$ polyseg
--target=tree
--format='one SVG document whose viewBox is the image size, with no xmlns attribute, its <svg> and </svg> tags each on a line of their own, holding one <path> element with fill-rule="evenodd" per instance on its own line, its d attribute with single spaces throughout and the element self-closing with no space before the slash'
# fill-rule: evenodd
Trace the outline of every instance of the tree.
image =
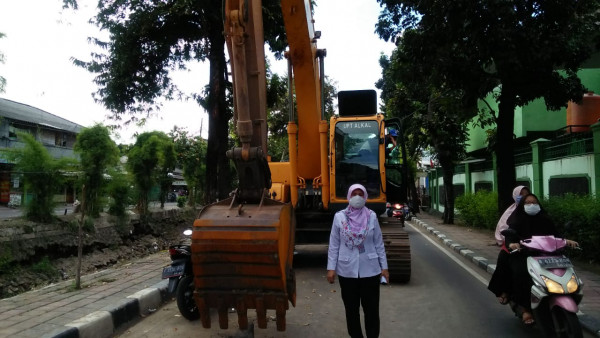
<svg viewBox="0 0 600 338">
<path fill-rule="evenodd" d="M 77 139 L 74 146 L 74 151 L 79 154 L 80 160 L 81 170 L 83 174 L 82 183 L 86 187 L 85 194 L 85 212 L 92 217 L 98 217 L 103 207 L 103 198 L 106 194 L 107 180 L 106 175 L 109 168 L 117 164 L 119 151 L 115 143 L 110 137 L 110 133 L 107 127 L 97 124 L 90 128 L 85 128 L 77 135 Z"/>
<path fill-rule="evenodd" d="M 206 167 L 202 157 L 206 152 L 206 141 L 199 136 L 191 137 L 187 131 L 181 128 L 175 127 L 168 135 L 173 140 L 176 154 L 178 167 L 182 168 L 184 177 L 188 187 L 188 205 L 192 206 L 196 206 L 196 200 L 200 197 L 203 190 L 202 185 L 206 172 Z"/>
<path fill-rule="evenodd" d="M 5 90 L 6 83 L 6 79 L 2 76 L 0 76 L 0 93 L 3 93 Z M 0 54 L 0 64 L 3 64 L 5 61 L 5 57 L 3 53 L 1 51 Z M 5 37 L 5 34 L 4 34 L 0 32 L 0 39 Z"/>
<path fill-rule="evenodd" d="M 167 195 L 173 182 L 173 172 L 176 166 L 176 159 L 177 161 L 174 145 L 171 139 L 165 140 L 163 145 L 162 150 L 159 154 L 160 155 L 159 162 L 156 175 L 157 175 L 156 179 L 159 184 L 160 191 L 159 192 L 159 198 L 161 206 L 159 207 L 164 208 L 164 204 L 166 200 Z"/>
<path fill-rule="evenodd" d="M 104 53 L 92 54 L 92 61 L 74 60 L 75 64 L 84 67 L 97 75 L 95 81 L 99 88 L 94 97 L 113 113 L 113 117 L 118 121 L 128 114 L 133 119 L 140 114 L 150 114 L 160 107 L 160 99 L 185 98 L 186 94 L 179 91 L 170 76 L 170 70 L 185 69 L 188 61 L 210 61 L 210 72 L 208 86 L 203 93 L 200 89 L 191 95 L 209 114 L 208 145 L 206 153 L 206 201 L 211 202 L 228 196 L 231 177 L 229 162 L 225 155 L 228 145 L 228 122 L 233 115 L 227 105 L 226 91 L 228 87 L 223 33 L 222 2 L 197 0 L 181 1 L 143 1 L 137 0 L 119 1 L 99 0 L 95 22 L 100 28 L 110 33 L 110 41 L 92 40 L 95 44 L 103 49 Z M 279 1 L 265 0 L 263 4 L 264 32 L 266 40 L 279 58 L 286 45 L 283 23 Z M 77 0 L 63 0 L 64 6 L 76 8 Z"/>
<path fill-rule="evenodd" d="M 430 59 L 438 56 L 421 48 L 423 34 L 415 30 L 407 30 L 397 43 L 397 47 L 390 59 L 383 57 L 379 61 L 383 69 L 383 76 L 376 86 L 382 90 L 382 98 L 386 112 L 393 116 L 401 118 L 405 136 L 409 140 L 410 150 L 403 150 L 403 153 L 410 153 L 413 160 L 418 155 L 416 150 L 426 144 L 433 146 L 443 170 L 444 190 L 444 223 L 452 224 L 454 220 L 454 204 L 453 175 L 455 163 L 463 157 L 466 134 L 465 122 L 475 114 L 474 103 L 464 102 L 462 91 L 449 88 L 442 78 L 429 65 Z M 414 184 L 410 184 L 412 198 L 416 200 L 416 191 Z M 403 154 L 405 165 L 409 163 L 407 154 Z M 415 182 L 411 176 L 408 182 Z"/>
<path fill-rule="evenodd" d="M 273 161 L 285 161 L 288 156 L 287 127 L 289 120 L 289 111 L 290 107 L 288 78 L 287 74 L 283 76 L 275 73 L 272 73 L 267 64 L 267 105 L 268 143 L 268 151 Z M 328 120 L 335 113 L 334 99 L 337 95 L 336 82 L 326 75 L 324 85 L 325 120 Z M 294 104 L 294 110 L 296 109 Z"/>
<path fill-rule="evenodd" d="M 68 166 L 73 164 L 73 159 L 66 159 L 56 160 L 50 156 L 47 149 L 31 135 L 26 133 L 19 133 L 18 136 L 25 144 L 24 148 L 15 149 L 8 155 L 15 164 L 15 171 L 21 173 L 23 176 L 25 191 L 29 193 L 32 198 L 29 200 L 25 199 L 26 212 L 26 217 L 32 221 L 47 222 L 52 222 L 54 219 L 54 195 L 60 186 L 63 180 L 63 172 Z"/>
<path fill-rule="evenodd" d="M 585 90 L 576 73 L 581 64 L 590 57 L 598 40 L 598 16 L 600 4 L 597 0 L 586 0 L 574 2 L 552 1 L 548 2 L 516 0 L 498 2 L 490 0 L 480 1 L 459 0 L 455 1 L 377 0 L 384 6 L 376 30 L 383 39 L 395 39 L 401 37 L 405 29 L 412 28 L 419 30 L 423 35 L 423 43 L 418 47 L 435 52 L 436 57 L 429 66 L 438 74 L 443 74 L 446 83 L 456 89 L 462 89 L 466 97 L 484 98 L 495 88 L 499 89 L 497 120 L 497 144 L 496 149 L 499 196 L 499 210 L 503 210 L 512 202 L 511 191 L 515 184 L 515 174 L 512 147 L 515 108 L 526 104 L 538 98 L 544 98 L 547 108 L 552 111 L 565 106 L 569 100 L 580 101 Z"/>
<path fill-rule="evenodd" d="M 161 183 L 160 179 L 173 169 L 176 161 L 170 157 L 174 154 L 173 147 L 173 143 L 169 137 L 163 132 L 154 131 L 140 134 L 137 138 L 135 143 L 129 152 L 127 164 L 129 172 L 133 175 L 136 186 L 138 190 L 137 203 L 138 210 L 142 216 L 148 215 L 148 202 L 150 192 L 153 186 Z"/>
</svg>

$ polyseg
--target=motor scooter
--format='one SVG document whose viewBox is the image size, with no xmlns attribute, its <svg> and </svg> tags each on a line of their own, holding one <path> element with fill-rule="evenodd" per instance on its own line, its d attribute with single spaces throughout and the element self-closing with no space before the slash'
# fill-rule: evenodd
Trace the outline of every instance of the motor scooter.
<svg viewBox="0 0 600 338">
<path fill-rule="evenodd" d="M 169 248 L 169 254 L 172 261 L 170 266 L 164 268 L 162 274 L 163 279 L 170 279 L 167 290 L 168 294 L 175 297 L 177 302 L 177 306 L 182 316 L 191 321 L 199 319 L 200 315 L 197 305 L 193 297 L 194 287 L 193 275 L 191 257 L 191 243 L 189 238 L 193 231 L 189 229 L 182 232 L 187 238 L 184 244 L 171 245 Z"/>
<path fill-rule="evenodd" d="M 577 316 L 578 306 L 584 296 L 582 290 L 584 282 L 578 277 L 570 260 L 561 253 L 567 245 L 566 240 L 552 236 L 531 236 L 533 238 L 519 241 L 522 249 L 512 251 L 526 250 L 529 255 L 527 259 L 527 269 L 533 281 L 531 289 L 531 303 L 534 319 L 546 337 L 583 337 L 581 325 Z M 502 231 L 503 235 L 511 234 L 516 235 L 513 229 Z M 516 315 L 518 306 L 511 302 L 511 307 Z"/>
<path fill-rule="evenodd" d="M 404 227 L 405 216 L 403 208 L 403 205 L 398 203 L 395 203 L 393 206 L 392 213 L 392 217 L 394 217 L 400 220 L 402 227 Z"/>
</svg>

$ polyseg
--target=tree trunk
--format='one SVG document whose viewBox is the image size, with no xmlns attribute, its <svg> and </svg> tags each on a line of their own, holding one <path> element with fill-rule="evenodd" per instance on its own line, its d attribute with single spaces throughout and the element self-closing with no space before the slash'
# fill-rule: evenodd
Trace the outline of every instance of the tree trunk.
<svg viewBox="0 0 600 338">
<path fill-rule="evenodd" d="M 411 170 L 409 170 L 408 173 L 409 195 L 411 198 L 413 210 L 414 213 L 419 213 L 420 204 L 419 197 L 415 184 L 415 178 L 413 175 Z"/>
<path fill-rule="evenodd" d="M 448 153 L 444 151 L 440 151 L 438 154 L 438 158 L 443 170 L 444 197 L 444 203 L 443 224 L 454 224 L 454 191 L 453 182 L 454 164 L 451 157 Z"/>
<path fill-rule="evenodd" d="M 78 251 L 77 249 L 78 256 L 76 269 L 75 284 L 75 289 L 81 289 L 81 271 L 83 251 L 83 224 L 85 220 L 86 210 L 86 188 L 83 184 L 82 189 L 81 216 L 78 224 Z"/>
<path fill-rule="evenodd" d="M 409 174 L 409 165 L 407 155 L 404 131 L 403 124 L 401 121 L 400 126 L 400 132 L 399 139 L 401 148 L 402 164 L 402 200 L 407 201 L 409 194 L 410 189 L 409 187 L 411 184 L 414 185 L 414 182 L 409 181 Z"/>
<path fill-rule="evenodd" d="M 495 149 L 497 165 L 498 205 L 498 210 L 504 210 L 514 202 L 512 198 L 512 191 L 516 183 L 516 176 L 514 163 L 513 144 L 515 97 L 508 85 L 504 85 L 502 91 L 497 122 L 496 142 Z"/>
<path fill-rule="evenodd" d="M 229 193 L 230 183 L 231 178 L 230 171 L 229 162 L 225 155 L 228 148 L 228 137 L 229 133 L 228 124 L 231 115 L 228 111 L 226 105 L 226 85 L 225 40 L 222 32 L 223 28 L 223 24 L 219 16 L 212 19 L 210 39 L 210 51 L 209 55 L 210 69 L 209 90 L 207 101 L 209 119 L 208 140 L 206 159 L 206 187 L 205 202 L 208 204 L 227 197 Z"/>
</svg>

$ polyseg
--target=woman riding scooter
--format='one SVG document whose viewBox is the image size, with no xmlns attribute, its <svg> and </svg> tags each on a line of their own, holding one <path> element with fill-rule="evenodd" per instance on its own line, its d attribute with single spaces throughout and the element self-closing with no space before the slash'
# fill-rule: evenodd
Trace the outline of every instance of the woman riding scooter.
<svg viewBox="0 0 600 338">
<path fill-rule="evenodd" d="M 501 248 L 497 260 L 496 268 L 488 285 L 488 289 L 496 295 L 500 304 L 504 305 L 509 303 L 509 296 L 511 293 L 511 275 L 509 259 L 509 251 L 504 241 L 504 235 L 502 235 L 502 231 L 508 229 L 507 219 L 512 215 L 523 196 L 530 194 L 530 190 L 526 187 L 521 185 L 514 188 L 512 196 L 514 203 L 508 207 L 502 215 L 497 224 L 495 235 L 497 243 Z"/>
<path fill-rule="evenodd" d="M 522 314 L 522 322 L 527 325 L 532 325 L 534 321 L 531 311 L 531 287 L 533 284 L 532 280 L 527 270 L 527 254 L 521 251 L 515 252 L 521 248 L 519 241 L 523 239 L 528 239 L 533 236 L 550 235 L 558 237 L 557 231 L 554 224 L 547 214 L 541 207 L 538 198 L 534 194 L 530 194 L 523 197 L 512 215 L 508 218 L 507 223 L 510 229 L 515 230 L 516 234 L 507 235 L 505 238 L 506 245 L 512 253 L 509 258 L 509 262 L 512 274 L 512 286 L 513 298 L 519 307 Z M 568 247 L 577 247 L 579 243 L 566 239 Z"/>
</svg>

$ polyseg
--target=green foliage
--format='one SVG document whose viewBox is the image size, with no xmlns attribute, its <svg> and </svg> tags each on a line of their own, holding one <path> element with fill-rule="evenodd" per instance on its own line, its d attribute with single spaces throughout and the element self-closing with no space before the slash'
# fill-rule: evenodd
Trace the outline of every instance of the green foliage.
<svg viewBox="0 0 600 338">
<path fill-rule="evenodd" d="M 108 184 L 106 175 L 107 169 L 117 164 L 118 160 L 119 151 L 115 143 L 110 137 L 109 129 L 104 126 L 97 124 L 90 128 L 85 128 L 77 135 L 77 139 L 74 146 L 74 151 L 80 155 L 81 170 L 84 174 L 81 178 L 81 184 L 84 186 L 85 200 L 84 206 L 86 214 L 94 217 L 98 217 L 104 205 L 103 197 L 106 196 L 106 188 Z"/>
<path fill-rule="evenodd" d="M 122 218 L 126 217 L 126 212 L 128 205 L 132 204 L 132 197 L 130 194 L 130 182 L 127 175 L 120 171 L 115 170 L 110 172 L 111 179 L 108 185 L 107 190 L 110 200 L 108 213 L 117 217 L 118 218 Z"/>
<path fill-rule="evenodd" d="M 552 197 L 542 201 L 542 206 L 556 225 L 559 233 L 564 237 L 578 242 L 583 249 L 579 252 L 572 251 L 571 254 L 593 262 L 600 262 L 600 225 L 600 202 L 597 196 L 568 194 L 560 197 Z M 459 212 L 459 218 L 468 226 L 477 227 L 494 230 L 498 222 L 497 194 L 484 191 L 480 191 L 474 194 L 466 194 L 456 199 L 456 207 Z"/>
<path fill-rule="evenodd" d="M 555 223 L 560 233 L 566 238 L 577 241 L 583 249 L 579 254 L 583 258 L 596 262 L 600 262 L 600 226 L 600 201 L 597 196 L 568 194 L 560 197 L 552 197 L 543 201 L 542 205 L 544 209 L 550 216 Z"/>
<path fill-rule="evenodd" d="M 431 146 L 435 151 L 435 155 L 444 170 L 444 186 L 453 186 L 451 172 L 457 162 L 465 157 L 465 144 L 468 136 L 466 122 L 475 115 L 475 101 L 467 99 L 465 91 L 451 86 L 445 77 L 441 77 L 430 65 L 430 52 L 420 48 L 424 34 L 416 30 L 407 30 L 403 36 L 402 44 L 398 44 L 390 59 L 382 55 L 380 61 L 383 76 L 375 85 L 381 90 L 386 116 L 400 118 L 403 138 L 400 142 L 406 150 L 407 160 L 419 161 L 421 155 L 420 150 Z M 454 217 L 454 197 L 449 190 L 445 197 L 444 223 L 452 224 Z"/>
<path fill-rule="evenodd" d="M 82 227 L 83 232 L 86 233 L 90 234 L 94 234 L 96 231 L 94 220 L 90 217 L 85 217 Z"/>
<path fill-rule="evenodd" d="M 183 175 L 187 184 L 189 195 L 189 205 L 196 205 L 196 200 L 200 198 L 206 174 L 206 163 L 205 158 L 207 151 L 207 142 L 199 136 L 191 136 L 188 131 L 182 128 L 174 127 L 169 134 L 174 143 L 175 153 L 176 153 L 178 166 L 183 169 Z"/>
<path fill-rule="evenodd" d="M 6 79 L 2 76 L 0 76 L 0 93 L 3 93 L 5 90 L 6 83 Z M 4 54 L 0 51 L 0 64 L 2 64 L 5 62 L 5 58 Z M 2 39 L 6 35 L 0 32 L 0 39 Z"/>
<path fill-rule="evenodd" d="M 268 151 L 272 161 L 286 161 L 289 157 L 288 153 L 287 132 L 287 125 L 289 121 L 289 112 L 288 75 L 281 76 L 267 69 L 267 97 Z M 335 111 L 334 99 L 337 95 L 336 82 L 327 76 L 325 78 L 324 98 L 325 106 L 325 120 L 328 121 Z M 294 111 L 297 111 L 295 104 Z"/>
<path fill-rule="evenodd" d="M 585 0 L 574 2 L 532 2 L 524 0 L 501 1 L 489 0 L 478 1 L 464 0 L 446 1 L 378 0 L 383 9 L 376 28 L 377 33 L 386 40 L 396 40 L 398 47 L 405 46 L 409 49 L 407 62 L 422 66 L 411 66 L 412 70 L 425 70 L 433 76 L 426 78 L 433 88 L 454 91 L 462 91 L 465 102 L 484 98 L 496 88 L 500 92 L 495 96 L 498 106 L 496 153 L 498 168 L 499 204 L 511 204 L 511 191 L 515 178 L 512 148 L 515 109 L 539 98 L 543 98 L 549 111 L 564 108 L 569 100 L 580 101 L 585 89 L 576 74 L 583 62 L 589 59 L 597 46 L 598 14 L 600 3 L 596 0 Z M 420 71 L 413 71 L 416 77 L 420 76 Z"/>
<path fill-rule="evenodd" d="M 16 171 L 22 173 L 24 182 L 25 191 L 31 193 L 32 199 L 25 204 L 26 210 L 26 216 L 29 220 L 44 222 L 52 222 L 54 219 L 54 193 L 61 184 L 64 178 L 60 170 L 65 169 L 66 161 L 58 161 L 52 158 L 45 147 L 41 143 L 36 141 L 32 135 L 24 133 L 19 133 L 18 136 L 25 144 L 24 148 L 16 149 L 8 155 L 16 163 L 15 167 Z"/>
<path fill-rule="evenodd" d="M 90 234 L 94 234 L 96 231 L 94 220 L 90 217 L 85 217 L 83 221 L 82 230 L 85 233 Z M 80 219 L 78 216 L 78 218 L 71 221 L 63 225 L 64 228 L 68 231 L 74 234 L 77 234 L 79 227 Z"/>
<path fill-rule="evenodd" d="M 153 185 L 158 184 L 163 185 L 168 173 L 173 171 L 175 164 L 175 155 L 173 141 L 163 132 L 153 131 L 155 132 L 147 132 L 139 135 L 134 145 L 130 150 L 127 165 L 129 172 L 133 175 L 135 184 L 139 192 L 137 199 L 138 210 L 143 214 L 148 214 L 148 197 Z"/>
<path fill-rule="evenodd" d="M 497 194 L 486 190 L 482 190 L 472 194 L 465 194 L 456 198 L 455 203 L 455 207 L 459 212 L 458 216 L 467 226 L 488 229 L 492 230 L 495 229 L 498 221 Z"/>
<path fill-rule="evenodd" d="M 35 273 L 43 274 L 48 276 L 52 276 L 57 274 L 57 270 L 56 269 L 51 263 L 48 257 L 49 256 L 44 256 L 40 261 L 32 265 L 32 271 L 37 272 Z"/>
<path fill-rule="evenodd" d="M 0 274 L 7 274 L 11 272 L 13 270 L 14 266 L 13 261 L 13 257 L 12 253 L 8 247 L 4 246 L 0 252 Z"/>
<path fill-rule="evenodd" d="M 185 196 L 179 196 L 177 199 L 177 205 L 179 208 L 183 208 L 185 205 L 187 201 L 187 197 Z"/>
</svg>

